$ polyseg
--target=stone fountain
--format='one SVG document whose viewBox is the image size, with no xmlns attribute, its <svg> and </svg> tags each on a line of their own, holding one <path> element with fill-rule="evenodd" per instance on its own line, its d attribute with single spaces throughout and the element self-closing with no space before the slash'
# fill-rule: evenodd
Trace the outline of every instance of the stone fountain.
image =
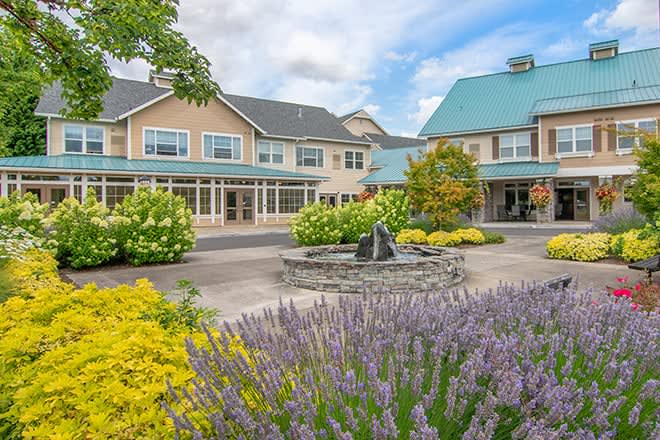
<svg viewBox="0 0 660 440">
<path fill-rule="evenodd" d="M 461 282 L 464 278 L 464 256 L 460 251 L 450 248 L 416 245 L 403 245 L 397 246 L 393 236 L 381 222 L 377 222 L 372 227 L 369 235 L 363 234 L 360 238 L 358 245 L 340 245 L 296 248 L 279 253 L 284 263 L 283 281 L 297 287 L 315 290 L 348 293 L 376 292 L 381 293 L 414 293 L 438 291 Z"/>
</svg>

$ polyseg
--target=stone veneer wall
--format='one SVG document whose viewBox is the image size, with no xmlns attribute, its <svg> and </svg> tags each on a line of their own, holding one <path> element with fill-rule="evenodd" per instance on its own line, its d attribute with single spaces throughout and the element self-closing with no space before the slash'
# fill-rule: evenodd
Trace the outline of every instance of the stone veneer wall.
<svg viewBox="0 0 660 440">
<path fill-rule="evenodd" d="M 367 262 L 318 259 L 313 257 L 324 252 L 356 252 L 356 245 L 342 245 L 292 249 L 280 253 L 284 263 L 283 280 L 288 283 L 297 287 L 315 290 L 345 293 L 362 293 L 366 292 L 385 293 L 410 293 L 435 292 L 458 283 L 464 279 L 464 256 L 459 250 L 426 246 L 404 245 L 399 247 L 400 251 L 419 254 L 420 258 L 410 261 L 406 260 L 374 261 Z"/>
</svg>

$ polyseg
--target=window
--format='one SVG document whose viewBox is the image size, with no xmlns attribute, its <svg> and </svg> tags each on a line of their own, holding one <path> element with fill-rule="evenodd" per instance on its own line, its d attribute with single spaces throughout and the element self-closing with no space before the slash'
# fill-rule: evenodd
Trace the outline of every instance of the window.
<svg viewBox="0 0 660 440">
<path fill-rule="evenodd" d="M 349 203 L 352 199 L 352 201 L 357 201 L 357 194 L 355 193 L 342 193 L 341 196 L 341 201 L 342 205 L 345 204 Z"/>
<path fill-rule="evenodd" d="M 196 187 L 192 187 L 172 186 L 171 192 L 176 195 L 183 197 L 185 199 L 187 207 L 191 209 L 193 215 L 196 215 L 197 204 L 196 195 Z"/>
<path fill-rule="evenodd" d="M 506 135 L 500 136 L 500 158 L 503 159 L 529 159 L 531 155 L 531 138 L 530 133 L 522 133 L 524 134 Z"/>
<path fill-rule="evenodd" d="M 298 146 L 296 149 L 296 162 L 297 166 L 324 168 L 324 151 L 322 148 L 314 147 L 307 147 Z"/>
<path fill-rule="evenodd" d="M 102 127 L 71 125 L 64 125 L 64 148 L 66 153 L 72 153 L 103 154 L 104 146 L 104 130 Z"/>
<path fill-rule="evenodd" d="M 242 137 L 238 136 L 218 134 L 203 134 L 204 157 L 208 159 L 218 159 L 241 160 L 242 156 Z"/>
<path fill-rule="evenodd" d="M 345 151 L 344 156 L 344 165 L 346 169 L 357 169 L 361 170 L 364 169 L 364 152 L 354 151 Z"/>
<path fill-rule="evenodd" d="M 528 209 L 530 201 L 529 200 L 529 195 L 530 183 L 513 183 L 511 184 L 505 184 L 505 205 L 507 210 L 511 210 L 511 206 L 518 205 L 522 206 L 526 209 Z"/>
<path fill-rule="evenodd" d="M 587 126 L 565 127 L 556 129 L 556 133 L 557 151 L 558 155 L 566 154 L 585 153 L 592 153 L 592 126 Z"/>
<path fill-rule="evenodd" d="M 105 203 L 107 208 L 113 209 L 119 203 L 121 203 L 126 196 L 133 193 L 134 189 L 133 185 L 106 185 L 106 194 Z"/>
<path fill-rule="evenodd" d="M 284 144 L 275 142 L 259 141 L 258 144 L 258 160 L 260 163 L 283 164 L 284 162 Z"/>
<path fill-rule="evenodd" d="M 472 154 L 476 157 L 479 158 L 480 152 L 480 144 L 469 144 L 468 151 L 468 152 Z"/>
<path fill-rule="evenodd" d="M 144 129 L 144 155 L 150 155 L 184 157 L 188 157 L 188 133 L 185 131 L 172 130 L 154 129 Z"/>
<path fill-rule="evenodd" d="M 656 135 L 657 123 L 653 118 L 648 120 L 624 121 L 617 123 L 617 150 L 631 150 L 636 146 L 643 146 L 644 142 L 644 138 L 643 134 L 647 134 Z"/>
<path fill-rule="evenodd" d="M 199 215 L 211 215 L 211 187 L 200 187 L 199 190 L 200 194 L 199 199 Z"/>
<path fill-rule="evenodd" d="M 304 206 L 305 190 L 303 189 L 288 189 L 281 188 L 279 191 L 279 214 L 285 214 L 296 213 Z"/>
</svg>

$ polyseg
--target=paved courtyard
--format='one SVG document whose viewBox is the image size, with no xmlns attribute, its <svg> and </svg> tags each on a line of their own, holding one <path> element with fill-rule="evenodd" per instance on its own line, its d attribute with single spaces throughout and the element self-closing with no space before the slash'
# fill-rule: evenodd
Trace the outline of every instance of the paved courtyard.
<svg viewBox="0 0 660 440">
<path fill-rule="evenodd" d="M 140 278 L 149 278 L 159 290 L 167 291 L 173 288 L 177 280 L 184 278 L 192 280 L 200 289 L 203 295 L 200 304 L 220 309 L 220 320 L 234 321 L 244 313 L 260 313 L 264 307 L 277 306 L 280 296 L 286 301 L 293 299 L 297 306 L 302 309 L 312 306 L 314 301 L 320 299 L 321 293 L 292 287 L 280 282 L 282 264 L 277 253 L 289 245 L 244 248 L 238 248 L 188 253 L 184 263 L 136 268 L 125 267 L 67 273 L 70 279 L 80 285 L 95 281 L 100 286 L 112 286 L 123 283 L 131 283 Z M 605 284 L 613 284 L 615 276 L 629 275 L 634 278 L 639 275 L 622 265 L 601 263 L 584 263 L 550 260 L 544 257 L 544 245 L 548 237 L 540 236 L 511 236 L 505 244 L 469 248 L 464 250 L 466 257 L 466 277 L 464 285 L 469 291 L 486 289 L 497 286 L 500 281 L 520 283 L 524 280 L 544 280 L 567 272 L 578 277 L 580 289 L 593 288 L 602 289 Z M 336 302 L 338 294 L 324 293 L 330 302 Z"/>
</svg>

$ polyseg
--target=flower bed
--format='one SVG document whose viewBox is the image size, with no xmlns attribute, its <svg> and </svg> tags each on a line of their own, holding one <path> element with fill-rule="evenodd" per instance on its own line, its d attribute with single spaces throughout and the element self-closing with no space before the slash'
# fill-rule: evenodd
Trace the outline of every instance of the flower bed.
<svg viewBox="0 0 660 440">
<path fill-rule="evenodd" d="M 652 235 L 645 236 L 641 230 L 631 230 L 622 234 L 613 235 L 605 233 L 586 233 L 560 234 L 550 239 L 546 244 L 546 250 L 549 258 L 591 262 L 601 260 L 611 256 L 618 257 L 627 262 L 639 261 L 660 253 L 660 241 Z"/>
<path fill-rule="evenodd" d="M 504 242 L 504 238 L 501 234 L 491 233 L 485 233 L 478 229 L 470 227 L 471 228 L 460 228 L 451 232 L 439 231 L 434 232 L 428 235 L 421 229 L 405 229 L 400 232 L 396 239 L 398 244 L 428 244 L 432 246 L 451 247 L 466 244 L 479 245 L 489 243 L 500 243 Z"/>
<path fill-rule="evenodd" d="M 272 318 L 260 322 L 251 317 L 242 328 L 241 337 L 258 356 L 260 368 L 242 381 L 224 381 L 221 377 L 234 377 L 246 371 L 241 362 L 228 361 L 191 346 L 189 362 L 201 378 L 193 393 L 177 395 L 191 408 L 197 408 L 204 416 L 192 418 L 190 412 L 170 412 L 180 435 L 196 438 L 402 438 L 421 439 L 450 438 L 657 438 L 657 396 L 659 392 L 657 342 L 660 337 L 660 315 L 634 312 L 626 301 L 613 302 L 604 297 L 599 305 L 592 305 L 590 296 L 570 291 L 526 290 L 506 286 L 464 297 L 442 294 L 393 296 L 389 295 L 341 298 L 338 308 L 323 303 L 302 316 L 292 305 L 279 307 L 280 329 Z M 214 339 L 210 342 L 221 351 L 227 348 L 227 341 Z M 225 402 L 225 409 L 216 406 L 217 399 Z"/>
</svg>

